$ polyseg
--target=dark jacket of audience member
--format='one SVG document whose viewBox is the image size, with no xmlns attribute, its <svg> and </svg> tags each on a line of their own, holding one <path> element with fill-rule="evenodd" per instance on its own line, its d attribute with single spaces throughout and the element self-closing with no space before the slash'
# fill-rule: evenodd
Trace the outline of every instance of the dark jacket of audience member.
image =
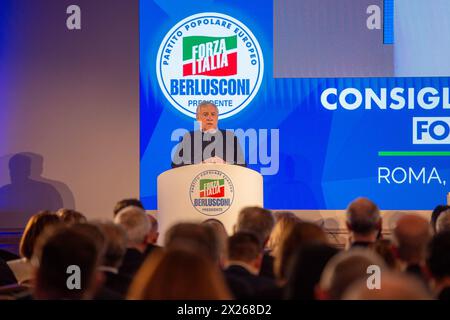
<svg viewBox="0 0 450 320">
<path fill-rule="evenodd" d="M 250 292 L 233 292 L 234 296 L 239 299 L 249 299 L 256 298 L 263 299 L 265 294 L 271 292 L 276 288 L 275 283 L 272 279 L 261 276 L 259 274 L 262 258 L 262 248 L 258 238 L 253 233 L 239 232 L 229 238 L 228 242 L 229 256 L 229 264 L 225 271 L 225 275 L 228 283 L 232 283 L 236 279 L 245 283 Z M 233 288 L 233 284 L 229 284 L 230 288 Z"/>
<path fill-rule="evenodd" d="M 288 269 L 287 284 L 285 290 L 285 298 L 291 300 L 315 300 L 315 289 L 319 282 L 323 270 L 330 259 L 339 252 L 339 250 L 326 244 L 307 244 L 300 247 L 294 255 L 292 266 Z"/>
<path fill-rule="evenodd" d="M 436 296 L 440 300 L 450 300 L 450 231 L 445 231 L 434 236 L 429 245 L 428 251 L 427 264 L 429 270 L 433 278 L 435 284 L 434 287 Z"/>
</svg>

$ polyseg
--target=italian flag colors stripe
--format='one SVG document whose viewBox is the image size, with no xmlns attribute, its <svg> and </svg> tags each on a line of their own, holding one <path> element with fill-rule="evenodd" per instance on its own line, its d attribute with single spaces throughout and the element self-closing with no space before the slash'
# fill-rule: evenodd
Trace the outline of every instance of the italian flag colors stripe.
<svg viewBox="0 0 450 320">
<path fill-rule="evenodd" d="M 203 198 L 207 197 L 212 198 L 217 198 L 224 197 L 225 195 L 224 184 L 224 180 L 222 179 L 217 180 L 209 179 L 201 179 L 200 182 L 200 197 Z"/>
<path fill-rule="evenodd" d="M 204 76 L 229 76 L 237 74 L 237 36 L 223 37 L 192 36 L 183 38 L 183 76 L 203 75 Z"/>
</svg>

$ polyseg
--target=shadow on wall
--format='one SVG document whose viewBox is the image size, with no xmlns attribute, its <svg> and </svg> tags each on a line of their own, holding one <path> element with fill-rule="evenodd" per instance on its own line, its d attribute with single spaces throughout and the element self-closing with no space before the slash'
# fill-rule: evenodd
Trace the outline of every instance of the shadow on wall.
<svg viewBox="0 0 450 320">
<path fill-rule="evenodd" d="M 48 210 L 55 211 L 61 208 L 66 208 L 75 209 L 75 203 L 73 195 L 69 188 L 64 183 L 42 177 L 43 169 L 43 156 L 33 153 L 20 153 L 11 156 L 7 156 L 0 158 L 0 162 L 1 170 L 6 174 L 8 168 L 9 170 L 10 183 L 0 187 L 0 228 L 24 228 L 30 216 L 42 210 Z M 4 176 L 2 181 L 6 180 Z"/>
</svg>

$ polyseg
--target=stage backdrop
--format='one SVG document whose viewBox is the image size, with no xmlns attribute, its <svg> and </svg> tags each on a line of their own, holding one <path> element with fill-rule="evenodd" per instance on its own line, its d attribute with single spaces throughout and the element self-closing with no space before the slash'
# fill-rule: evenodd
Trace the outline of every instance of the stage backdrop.
<svg viewBox="0 0 450 320">
<path fill-rule="evenodd" d="M 170 168 L 172 151 L 179 137 L 177 129 L 193 130 L 196 104 L 202 100 L 212 100 L 220 106 L 220 128 L 256 131 L 257 147 L 241 137 L 250 168 L 264 173 L 264 206 L 274 209 L 344 209 L 351 200 L 358 196 L 368 196 L 386 210 L 429 210 L 446 200 L 450 175 L 450 105 L 449 90 L 450 60 L 448 54 L 450 47 L 450 2 L 446 0 L 246 0 L 140 0 L 140 92 L 141 106 L 140 129 L 140 193 L 147 209 L 156 209 L 156 179 L 159 174 Z"/>
</svg>

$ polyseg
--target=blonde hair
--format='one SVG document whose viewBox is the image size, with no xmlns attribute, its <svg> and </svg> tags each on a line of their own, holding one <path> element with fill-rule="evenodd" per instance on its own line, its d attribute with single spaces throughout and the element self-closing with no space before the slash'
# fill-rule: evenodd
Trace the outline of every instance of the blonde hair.
<svg viewBox="0 0 450 320">
<path fill-rule="evenodd" d="M 280 212 L 274 214 L 276 222 L 274 227 L 270 235 L 269 240 L 267 244 L 267 248 L 271 251 L 271 255 L 275 256 L 278 250 L 283 239 L 292 229 L 295 224 L 301 222 L 301 221 L 294 213 L 290 212 Z"/>
<path fill-rule="evenodd" d="M 196 253 L 183 249 L 170 249 L 167 251 L 155 252 L 147 259 L 136 275 L 130 287 L 127 299 L 132 300 L 224 300 L 231 299 L 231 296 L 223 278 L 217 267 L 207 258 Z"/>
</svg>

